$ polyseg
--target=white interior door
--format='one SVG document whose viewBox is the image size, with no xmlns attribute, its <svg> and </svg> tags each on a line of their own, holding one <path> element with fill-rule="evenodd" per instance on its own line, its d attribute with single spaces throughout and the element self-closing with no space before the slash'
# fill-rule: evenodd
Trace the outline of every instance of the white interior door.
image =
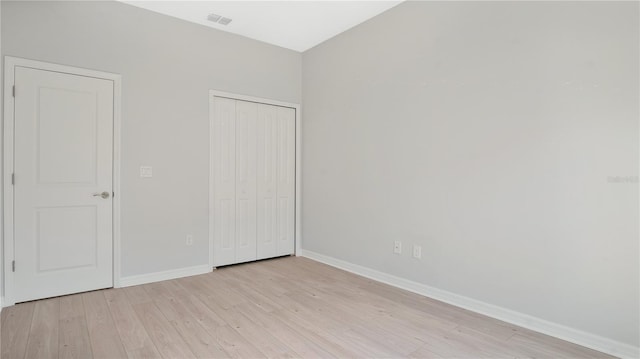
<svg viewBox="0 0 640 359">
<path fill-rule="evenodd" d="M 277 255 L 286 255 L 294 253 L 295 245 L 295 138 L 295 110 L 291 108 L 281 107 L 277 107 L 277 117 L 278 125 L 277 136 L 278 144 L 277 167 L 277 212 L 278 210 L 277 227 Z"/>
<path fill-rule="evenodd" d="M 15 73 L 15 127 L 14 170 L 15 176 L 14 195 L 15 301 L 19 302 L 109 287 L 113 287 L 112 189 L 113 153 L 113 108 L 114 94 L 113 81 L 16 66 Z"/>
<path fill-rule="evenodd" d="M 213 187 L 213 266 L 220 266 L 285 255 L 294 253 L 295 245 L 295 120 L 295 109 L 247 101 L 237 100 L 215 96 L 213 100 L 212 145 Z"/>
<path fill-rule="evenodd" d="M 214 122 L 212 123 L 214 135 L 212 143 L 214 163 L 213 179 L 214 183 L 213 224 L 213 247 L 214 265 L 219 266 L 235 263 L 236 233 L 236 116 L 236 100 L 214 97 Z"/>
</svg>

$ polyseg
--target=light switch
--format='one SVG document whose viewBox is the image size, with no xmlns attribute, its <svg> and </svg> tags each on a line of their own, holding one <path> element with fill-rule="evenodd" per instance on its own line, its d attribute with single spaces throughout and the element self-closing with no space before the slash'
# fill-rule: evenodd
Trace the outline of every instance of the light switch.
<svg viewBox="0 0 640 359">
<path fill-rule="evenodd" d="M 152 171 L 152 167 L 150 166 L 140 166 L 140 177 L 143 178 L 150 178 L 153 176 Z"/>
</svg>

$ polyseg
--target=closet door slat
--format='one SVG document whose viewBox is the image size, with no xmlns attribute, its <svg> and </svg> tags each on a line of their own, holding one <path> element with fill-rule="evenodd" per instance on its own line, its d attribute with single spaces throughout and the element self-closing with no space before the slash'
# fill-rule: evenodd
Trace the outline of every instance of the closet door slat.
<svg viewBox="0 0 640 359">
<path fill-rule="evenodd" d="M 214 100 L 215 109 L 213 126 L 214 136 L 213 152 L 214 162 L 214 182 L 213 229 L 214 245 L 213 252 L 215 265 L 219 266 L 234 263 L 236 259 L 236 195 L 235 191 L 236 183 L 236 101 L 217 97 Z"/>
<path fill-rule="evenodd" d="M 277 168 L 277 106 L 261 104 L 258 107 L 257 138 L 257 251 L 257 259 L 262 259 L 277 256 L 277 178 L 276 174 Z"/>
<path fill-rule="evenodd" d="M 295 125 L 295 110 L 291 108 L 281 107 L 277 107 L 277 111 L 278 131 L 277 136 L 278 140 L 277 175 L 277 211 L 278 215 L 277 220 L 277 255 L 285 255 L 294 253 L 295 234 Z"/>
<path fill-rule="evenodd" d="M 236 262 L 244 262 L 256 259 L 257 230 L 256 207 L 257 190 L 256 173 L 256 135 L 258 104 L 252 102 L 236 101 L 236 108 L 236 258 Z"/>
</svg>

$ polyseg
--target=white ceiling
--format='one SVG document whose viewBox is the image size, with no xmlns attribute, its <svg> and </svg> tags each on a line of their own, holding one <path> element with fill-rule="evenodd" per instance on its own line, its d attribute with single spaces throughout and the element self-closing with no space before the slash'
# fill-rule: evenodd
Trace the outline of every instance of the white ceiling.
<svg viewBox="0 0 640 359">
<path fill-rule="evenodd" d="M 389 9 L 403 1 L 261 1 L 135 1 L 123 0 L 122 2 L 149 10 L 236 34 L 297 51 L 302 52 L 332 37 Z M 233 19 L 227 26 L 208 21 L 207 16 L 212 13 Z"/>
</svg>

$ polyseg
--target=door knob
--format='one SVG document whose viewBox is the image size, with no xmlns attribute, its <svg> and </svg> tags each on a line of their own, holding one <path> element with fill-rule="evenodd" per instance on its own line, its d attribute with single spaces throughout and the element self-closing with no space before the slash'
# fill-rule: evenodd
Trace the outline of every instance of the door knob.
<svg viewBox="0 0 640 359">
<path fill-rule="evenodd" d="M 96 197 L 100 196 L 101 198 L 105 199 L 109 198 L 110 194 L 109 192 L 105 191 L 101 193 L 94 193 L 93 196 Z"/>
</svg>

